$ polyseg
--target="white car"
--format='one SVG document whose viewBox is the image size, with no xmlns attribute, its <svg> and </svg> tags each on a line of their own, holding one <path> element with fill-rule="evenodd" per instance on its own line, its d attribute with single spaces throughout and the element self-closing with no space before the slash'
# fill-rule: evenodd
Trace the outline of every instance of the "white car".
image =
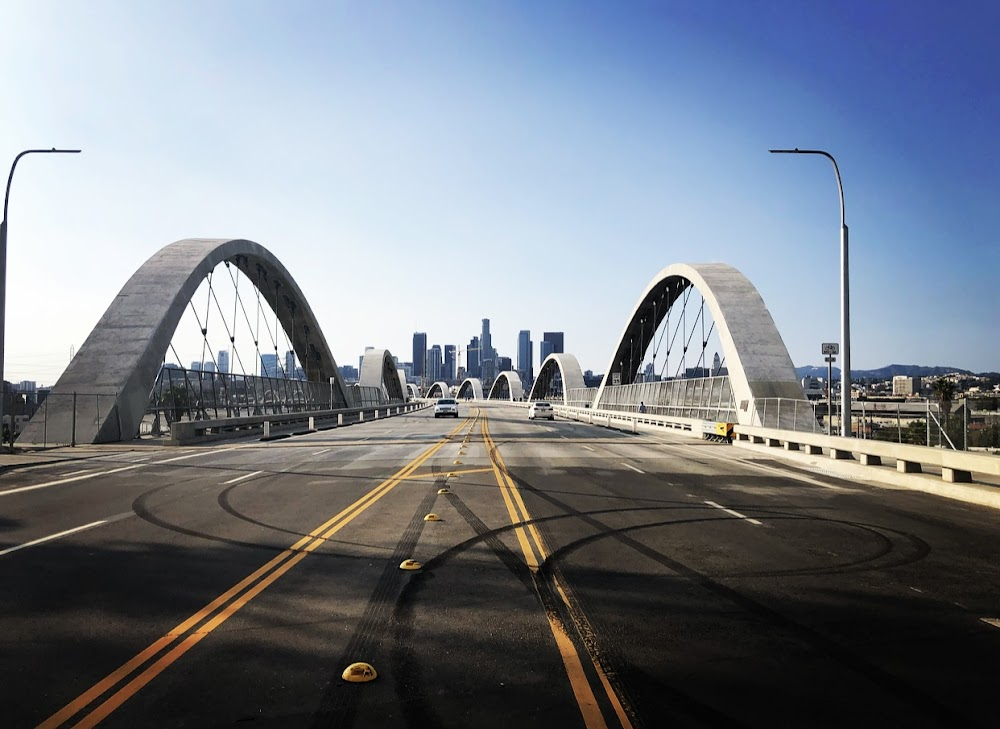
<svg viewBox="0 0 1000 729">
<path fill-rule="evenodd" d="M 439 398 L 434 405 L 434 417 L 452 416 L 456 418 L 459 417 L 457 400 L 453 398 Z"/>
<path fill-rule="evenodd" d="M 550 420 L 554 420 L 554 410 L 551 403 L 542 401 L 533 402 L 529 405 L 528 414 L 529 420 L 540 418 L 546 418 Z"/>
</svg>

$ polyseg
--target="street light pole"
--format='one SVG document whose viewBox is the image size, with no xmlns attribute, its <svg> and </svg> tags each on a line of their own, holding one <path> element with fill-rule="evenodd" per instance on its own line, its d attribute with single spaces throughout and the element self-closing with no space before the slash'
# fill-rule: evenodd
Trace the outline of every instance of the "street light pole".
<svg viewBox="0 0 1000 729">
<path fill-rule="evenodd" d="M 34 153 L 78 153 L 82 150 L 69 150 L 53 148 L 49 149 L 36 149 L 24 150 L 16 156 L 11 166 L 6 187 L 2 221 L 0 221 L 0 436 L 4 421 L 4 372 L 5 350 L 5 317 L 7 241 L 7 221 L 10 191 L 13 175 L 18 162 L 23 156 Z M 14 424 L 12 419 L 10 430 L 11 445 L 13 449 Z M 0 448 L 2 448 L 2 437 L 0 437 Z"/>
<path fill-rule="evenodd" d="M 829 159 L 835 171 L 839 191 L 841 227 L 840 247 L 841 281 L 841 347 L 842 365 L 841 436 L 848 437 L 852 436 L 851 421 L 851 367 L 849 289 L 849 253 L 848 230 L 845 220 L 845 211 L 843 187 L 837 163 L 832 155 L 822 150 L 803 150 L 796 149 L 771 149 L 770 153 L 805 154 L 820 155 Z"/>
</svg>

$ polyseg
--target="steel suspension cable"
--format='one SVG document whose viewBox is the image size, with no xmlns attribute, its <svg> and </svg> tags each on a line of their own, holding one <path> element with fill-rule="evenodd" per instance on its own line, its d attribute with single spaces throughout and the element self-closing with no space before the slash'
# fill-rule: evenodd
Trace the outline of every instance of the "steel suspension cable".
<svg viewBox="0 0 1000 729">
<path fill-rule="evenodd" d="M 685 358 L 682 362 L 682 366 L 686 366 L 686 354 L 687 350 L 694 335 L 698 324 L 698 320 L 701 319 L 701 311 L 700 309 L 698 316 L 692 326 L 692 329 L 688 337 L 684 348 Z M 680 367 L 677 373 L 674 377 L 678 376 L 680 372 Z M 685 319 L 686 317 L 686 308 L 685 310 Z M 685 328 L 686 330 L 686 323 Z"/>
</svg>

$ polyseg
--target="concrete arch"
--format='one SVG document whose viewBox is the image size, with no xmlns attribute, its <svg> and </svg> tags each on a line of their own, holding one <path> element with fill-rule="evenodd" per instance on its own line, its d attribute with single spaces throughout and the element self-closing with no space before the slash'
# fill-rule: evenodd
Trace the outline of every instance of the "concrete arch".
<svg viewBox="0 0 1000 729">
<path fill-rule="evenodd" d="M 398 367 L 396 371 L 404 401 L 409 401 L 410 398 L 406 381 L 405 370 Z"/>
<path fill-rule="evenodd" d="M 521 401 L 523 398 L 523 386 L 521 382 L 519 374 L 515 371 L 505 371 L 500 373 L 494 382 L 491 388 L 488 399 L 506 399 L 512 401 Z"/>
<path fill-rule="evenodd" d="M 484 400 L 484 395 L 482 383 L 479 378 L 466 378 L 461 384 L 459 388 L 457 398 L 463 399 L 470 395 L 472 400 Z"/>
<path fill-rule="evenodd" d="M 545 399 L 550 389 L 556 374 L 560 374 L 563 390 L 563 404 L 569 405 L 568 390 L 586 388 L 582 370 L 575 355 L 564 353 L 555 353 L 549 355 L 542 364 L 531 390 L 528 399 L 532 401 Z"/>
<path fill-rule="evenodd" d="M 22 437 L 23 442 L 71 442 L 74 392 L 104 397 L 79 398 L 76 407 L 76 442 L 110 442 L 133 439 L 147 406 L 150 393 L 171 340 L 187 306 L 204 279 L 219 264 L 235 265 L 251 280 L 274 311 L 288 335 L 309 381 L 327 382 L 334 378 L 334 406 L 345 407 L 348 403 L 340 372 L 320 327 L 302 291 L 280 261 L 264 247 L 252 241 L 240 239 L 185 239 L 165 246 L 146 261 L 121 289 L 50 393 L 45 435 L 40 424 L 29 423 Z"/>
<path fill-rule="evenodd" d="M 407 383 L 406 387 L 409 400 L 419 399 L 419 391 L 418 387 L 414 384 Z"/>
<path fill-rule="evenodd" d="M 658 273 L 644 290 L 627 322 L 607 368 L 595 402 L 599 405 L 605 389 L 619 374 L 623 385 L 632 383 L 646 350 L 670 305 L 692 286 L 702 294 L 714 320 L 729 372 L 730 382 L 740 421 L 749 424 L 754 399 L 778 397 L 801 400 L 803 396 L 790 357 L 772 318 L 756 288 L 742 273 L 727 264 L 712 263 L 708 264 L 672 264 Z"/>
<path fill-rule="evenodd" d="M 426 396 L 428 399 L 432 398 L 451 397 L 450 387 L 448 384 L 442 381 L 437 381 L 430 386 Z"/>
<path fill-rule="evenodd" d="M 370 349 L 364 353 L 359 374 L 359 384 L 363 386 L 381 388 L 389 402 L 401 402 L 405 400 L 404 392 L 396 366 L 391 353 L 386 349 Z"/>
</svg>

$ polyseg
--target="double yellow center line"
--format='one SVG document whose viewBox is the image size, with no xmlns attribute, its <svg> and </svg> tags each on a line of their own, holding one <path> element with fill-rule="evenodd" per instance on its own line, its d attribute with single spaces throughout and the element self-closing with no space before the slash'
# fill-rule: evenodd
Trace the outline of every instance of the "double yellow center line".
<svg viewBox="0 0 1000 729">
<path fill-rule="evenodd" d="M 481 424 L 482 436 L 490 458 L 492 467 L 518 541 L 527 564 L 533 575 L 536 591 L 540 589 L 539 567 L 548 557 L 546 546 L 524 503 L 519 490 L 509 474 L 498 449 L 490 434 L 484 412 Z M 586 673 L 580 656 L 564 622 L 556 612 L 546 607 L 545 613 L 587 729 L 607 729 L 608 725 Z M 610 682 L 597 656 L 588 643 L 582 640 L 603 689 L 609 700 L 622 729 L 633 729 L 620 698 Z M 585 620 L 570 599 L 568 591 L 553 572 L 547 575 L 566 608 L 573 626 L 581 637 L 586 633 L 581 628 Z"/>
<path fill-rule="evenodd" d="M 468 418 L 447 435 L 393 475 L 336 515 L 325 522 L 171 630 L 39 725 L 37 729 L 54 729 L 69 721 L 109 691 L 131 677 L 127 682 L 73 726 L 77 728 L 94 727 L 249 602 L 409 476 L 435 454 L 465 427 L 475 423 L 475 418 Z M 140 672 L 139 670 L 157 656 L 157 660 Z"/>
</svg>

